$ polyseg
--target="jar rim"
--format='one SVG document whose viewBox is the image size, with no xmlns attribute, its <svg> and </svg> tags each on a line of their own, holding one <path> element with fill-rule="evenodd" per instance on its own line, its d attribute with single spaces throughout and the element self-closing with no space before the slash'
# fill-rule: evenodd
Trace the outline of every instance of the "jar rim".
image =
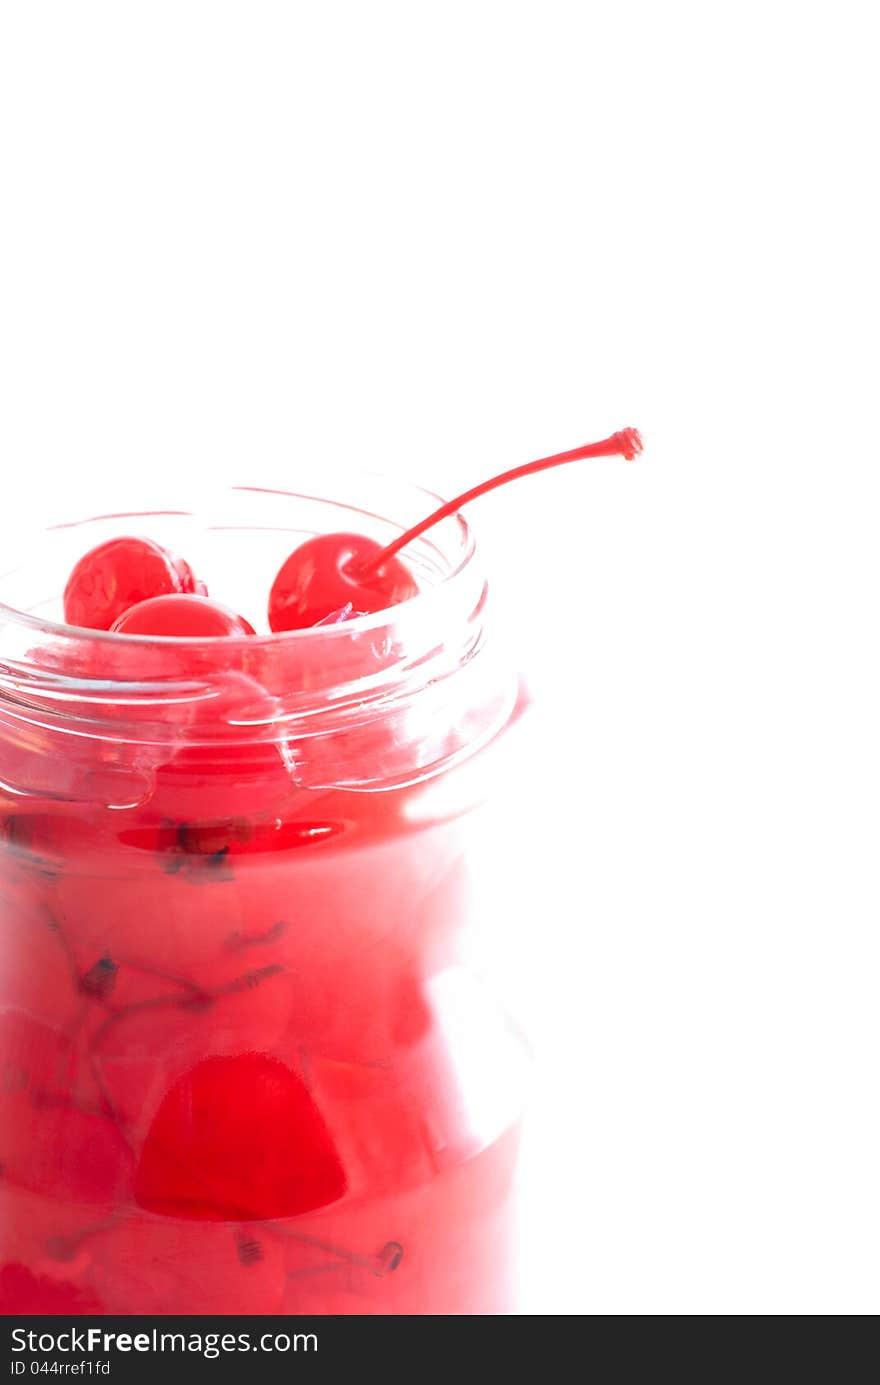
<svg viewBox="0 0 880 1385">
<path fill-rule="evenodd" d="M 505 650 L 488 639 L 485 622 L 488 587 L 479 565 L 473 533 L 461 514 L 452 514 L 413 541 L 407 550 L 420 590 L 416 596 L 384 610 L 332 625 L 266 635 L 200 638 L 132 636 L 71 626 L 0 604 L 0 747 L 18 745 L 18 773 L 25 773 L 29 746 L 55 747 L 51 753 L 83 760 L 87 745 L 99 745 L 93 756 L 131 761 L 142 779 L 148 765 L 187 745 L 227 747 L 262 741 L 293 746 L 302 783 L 386 787 L 430 776 L 471 755 L 507 721 L 517 696 L 518 680 Z M 256 533 L 259 543 L 252 545 L 253 566 L 232 567 L 265 601 L 264 568 L 292 550 L 291 533 L 334 532 L 337 524 L 326 522 L 327 505 L 356 514 L 355 530 L 389 543 L 443 501 L 424 488 L 378 473 L 354 473 L 372 508 L 359 508 L 345 489 L 342 499 L 332 499 L 342 477 L 325 473 L 313 491 L 289 491 L 250 486 L 220 486 L 204 493 L 193 510 L 140 510 L 73 521 L 38 531 L 68 572 L 86 526 L 112 526 L 100 539 L 120 536 L 120 525 L 135 517 L 166 517 L 153 537 L 175 551 L 181 535 L 225 568 L 231 535 Z M 282 504 L 297 513 L 295 523 L 277 509 Z M 32 559 L 26 580 L 42 570 Z"/>
<path fill-rule="evenodd" d="M 58 637 L 86 644 L 94 641 L 98 647 L 119 647 L 124 640 L 126 647 L 197 648 L 215 649 L 220 642 L 229 649 L 324 638 L 337 627 L 310 627 L 279 632 L 258 633 L 254 635 L 193 636 L 153 636 L 92 629 L 38 615 L 5 602 L 0 594 L 0 628 L 5 623 L 25 627 L 49 637 Z M 346 628 L 366 632 L 388 624 L 388 610 L 413 606 L 441 586 L 448 588 L 466 571 L 477 553 L 473 530 L 462 513 L 458 511 L 437 525 L 457 527 L 460 539 L 460 555 L 457 564 L 444 573 L 439 583 L 393 608 L 351 617 L 344 622 Z M 150 509 L 113 512 L 56 523 L 34 532 L 43 536 L 107 521 L 174 517 L 197 520 L 199 509 Z M 212 493 L 274 497 L 286 501 L 312 501 L 321 498 L 304 492 L 270 487 L 228 485 L 212 488 Z M 362 479 L 391 483 L 428 502 L 432 511 L 445 503 L 443 497 L 429 488 L 370 470 L 360 470 L 353 474 Z M 373 519 L 388 518 L 351 507 Z M 409 525 L 400 526 L 401 533 Z"/>
</svg>

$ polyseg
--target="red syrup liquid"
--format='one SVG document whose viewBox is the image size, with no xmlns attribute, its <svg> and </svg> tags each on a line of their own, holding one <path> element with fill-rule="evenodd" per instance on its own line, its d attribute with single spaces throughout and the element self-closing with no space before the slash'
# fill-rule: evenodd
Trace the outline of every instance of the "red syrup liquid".
<svg viewBox="0 0 880 1385">
<path fill-rule="evenodd" d="M 49 799 L 38 775 L 27 794 L 0 791 L 0 1310 L 5 1313 L 149 1313 L 487 1314 L 511 1311 L 510 1194 L 518 1132 L 521 1047 L 505 1016 L 461 962 L 460 936 L 468 919 L 469 815 L 447 805 L 485 752 L 437 780 L 374 792 L 302 785 L 289 756 L 275 745 L 197 746 L 139 772 L 151 781 L 151 792 L 122 809 L 90 801 L 75 786 L 99 784 L 110 752 L 101 740 L 91 778 L 87 742 L 66 777 L 70 802 Z M 382 731 L 342 752 L 350 761 L 381 752 Z M 431 784 L 444 783 L 445 807 L 430 809 Z"/>
</svg>

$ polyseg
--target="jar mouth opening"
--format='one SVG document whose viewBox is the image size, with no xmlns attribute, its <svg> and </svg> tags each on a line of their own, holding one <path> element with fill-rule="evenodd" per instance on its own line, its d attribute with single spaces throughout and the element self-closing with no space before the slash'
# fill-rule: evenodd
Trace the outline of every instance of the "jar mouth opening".
<svg viewBox="0 0 880 1385">
<path fill-rule="evenodd" d="M 175 510 L 158 505 L 52 525 L 33 536 L 30 562 L 0 578 L 0 714 L 110 742 L 233 741 L 248 737 L 310 736 L 383 719 L 393 706 L 425 704 L 425 690 L 450 682 L 483 646 L 487 586 L 476 561 L 473 534 L 460 514 L 447 517 L 407 546 L 407 563 L 420 590 L 412 598 L 383 610 L 330 625 L 266 634 L 268 594 L 278 569 L 297 545 L 316 533 L 355 531 L 386 545 L 443 502 L 423 488 L 364 471 L 305 479 L 297 492 L 245 486 L 220 487 Z M 205 638 L 136 636 L 71 626 L 58 619 L 64 585 L 75 562 L 95 544 L 134 533 L 150 538 L 186 561 L 212 594 L 265 631 L 256 635 Z M 12 604 L 10 589 L 24 598 Z"/>
<path fill-rule="evenodd" d="M 148 802 L 159 768 L 202 746 L 232 774 L 248 778 L 253 748 L 270 743 L 286 765 L 284 778 L 299 787 L 343 786 L 374 790 L 418 782 L 469 756 L 507 723 L 518 689 L 505 653 L 486 637 L 485 616 L 488 588 L 478 563 L 472 531 L 459 514 L 448 516 L 408 545 L 405 554 L 419 594 L 379 612 L 305 630 L 218 638 L 145 637 L 84 629 L 56 620 L 68 574 L 76 561 L 97 543 L 138 532 L 186 560 L 216 598 L 265 630 L 267 597 L 278 569 L 298 544 L 316 533 L 354 531 L 387 545 L 443 503 L 426 489 L 360 471 L 348 478 L 321 476 L 294 492 L 248 486 L 220 488 L 184 508 L 142 507 L 45 528 L 29 565 L 0 577 L 0 581 L 0 793 L 112 795 L 112 804 Z M 9 602 L 17 583 L 23 601 Z"/>
<path fill-rule="evenodd" d="M 370 614 L 354 614 L 338 625 L 309 627 L 279 632 L 258 630 L 254 635 L 193 636 L 151 636 L 92 629 L 29 610 L 3 600 L 4 583 L 22 569 L 18 566 L 0 576 L 0 623 L 30 629 L 35 635 L 104 648 L 183 649 L 228 650 L 231 657 L 249 649 L 302 644 L 355 633 L 365 634 L 405 619 L 435 600 L 437 591 L 450 591 L 474 563 L 475 540 L 468 522 L 459 511 L 425 533 L 402 550 L 408 556 L 421 554 L 423 570 L 430 569 L 432 580 L 406 601 Z M 362 471 L 355 474 L 361 483 L 391 486 L 400 497 L 416 503 L 412 517 L 399 521 L 362 506 L 300 490 L 289 490 L 252 486 L 228 486 L 222 495 L 258 499 L 258 503 L 324 505 L 329 513 L 340 512 L 388 530 L 385 542 L 389 542 L 445 502 L 443 497 L 429 489 L 407 482 L 391 482 L 381 473 Z M 202 506 L 196 504 L 193 508 L 177 509 L 148 508 L 119 511 L 51 524 L 35 535 L 51 543 L 52 536 L 101 529 L 103 538 L 115 527 L 117 536 L 139 530 L 140 522 L 199 521 Z M 216 593 L 227 606 L 235 606 L 223 593 Z M 95 545 L 88 539 L 81 552 Z"/>
</svg>

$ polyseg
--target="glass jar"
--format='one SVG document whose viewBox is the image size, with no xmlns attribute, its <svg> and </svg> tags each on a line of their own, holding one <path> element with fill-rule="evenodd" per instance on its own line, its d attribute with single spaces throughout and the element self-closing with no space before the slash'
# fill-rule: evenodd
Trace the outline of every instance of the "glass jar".
<svg viewBox="0 0 880 1385">
<path fill-rule="evenodd" d="M 381 614 L 288 634 L 217 640 L 150 639 L 86 631 L 61 624 L 59 592 L 74 561 L 97 542 L 126 533 L 145 534 L 187 558 L 215 595 L 255 621 L 281 561 L 308 534 L 350 528 L 386 543 L 433 506 L 426 493 L 362 475 L 295 495 L 241 488 L 220 493 L 194 511 L 154 509 L 55 527 L 33 541 L 25 562 L 0 580 L 0 951 L 0 1306 L 5 1313 L 161 1313 L 483 1314 L 511 1312 L 510 1198 L 525 1074 L 524 1044 L 473 962 L 473 885 L 480 861 L 477 807 L 511 763 L 511 738 L 524 704 L 522 686 L 486 629 L 487 591 L 464 520 L 448 519 L 406 551 L 421 594 Z"/>
</svg>

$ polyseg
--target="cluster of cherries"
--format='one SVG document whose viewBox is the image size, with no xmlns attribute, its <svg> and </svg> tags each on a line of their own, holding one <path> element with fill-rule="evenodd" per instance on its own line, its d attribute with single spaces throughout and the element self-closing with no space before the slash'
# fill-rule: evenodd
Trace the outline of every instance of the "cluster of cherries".
<svg viewBox="0 0 880 1385">
<path fill-rule="evenodd" d="M 638 431 L 629 427 L 604 440 L 522 465 L 484 482 L 443 505 L 385 547 L 365 536 L 353 533 L 323 533 L 306 540 L 285 560 L 272 585 L 268 609 L 268 625 L 274 633 L 345 621 L 354 616 L 379 612 L 417 595 L 416 580 L 396 554 L 410 542 L 473 499 L 519 477 L 563 463 L 593 457 L 620 455 L 631 461 L 643 448 Z M 84 555 L 73 568 L 64 593 L 64 613 L 67 624 L 129 635 L 201 638 L 255 635 L 255 630 L 247 620 L 208 595 L 205 585 L 196 578 L 189 564 L 147 538 L 121 537 L 101 544 Z"/>
<path fill-rule="evenodd" d="M 242 616 L 208 595 L 206 585 L 196 578 L 189 564 L 148 538 L 120 537 L 98 545 L 77 561 L 64 592 L 64 614 L 67 624 L 128 635 L 203 638 L 255 635 L 254 627 Z M 393 558 L 381 564 L 367 581 L 361 580 L 361 568 L 383 551 L 377 543 L 359 535 L 325 534 L 309 539 L 286 560 L 273 584 L 268 611 L 270 630 L 278 632 L 338 621 L 396 604 L 416 594 L 416 584 L 401 562 Z"/>
</svg>

